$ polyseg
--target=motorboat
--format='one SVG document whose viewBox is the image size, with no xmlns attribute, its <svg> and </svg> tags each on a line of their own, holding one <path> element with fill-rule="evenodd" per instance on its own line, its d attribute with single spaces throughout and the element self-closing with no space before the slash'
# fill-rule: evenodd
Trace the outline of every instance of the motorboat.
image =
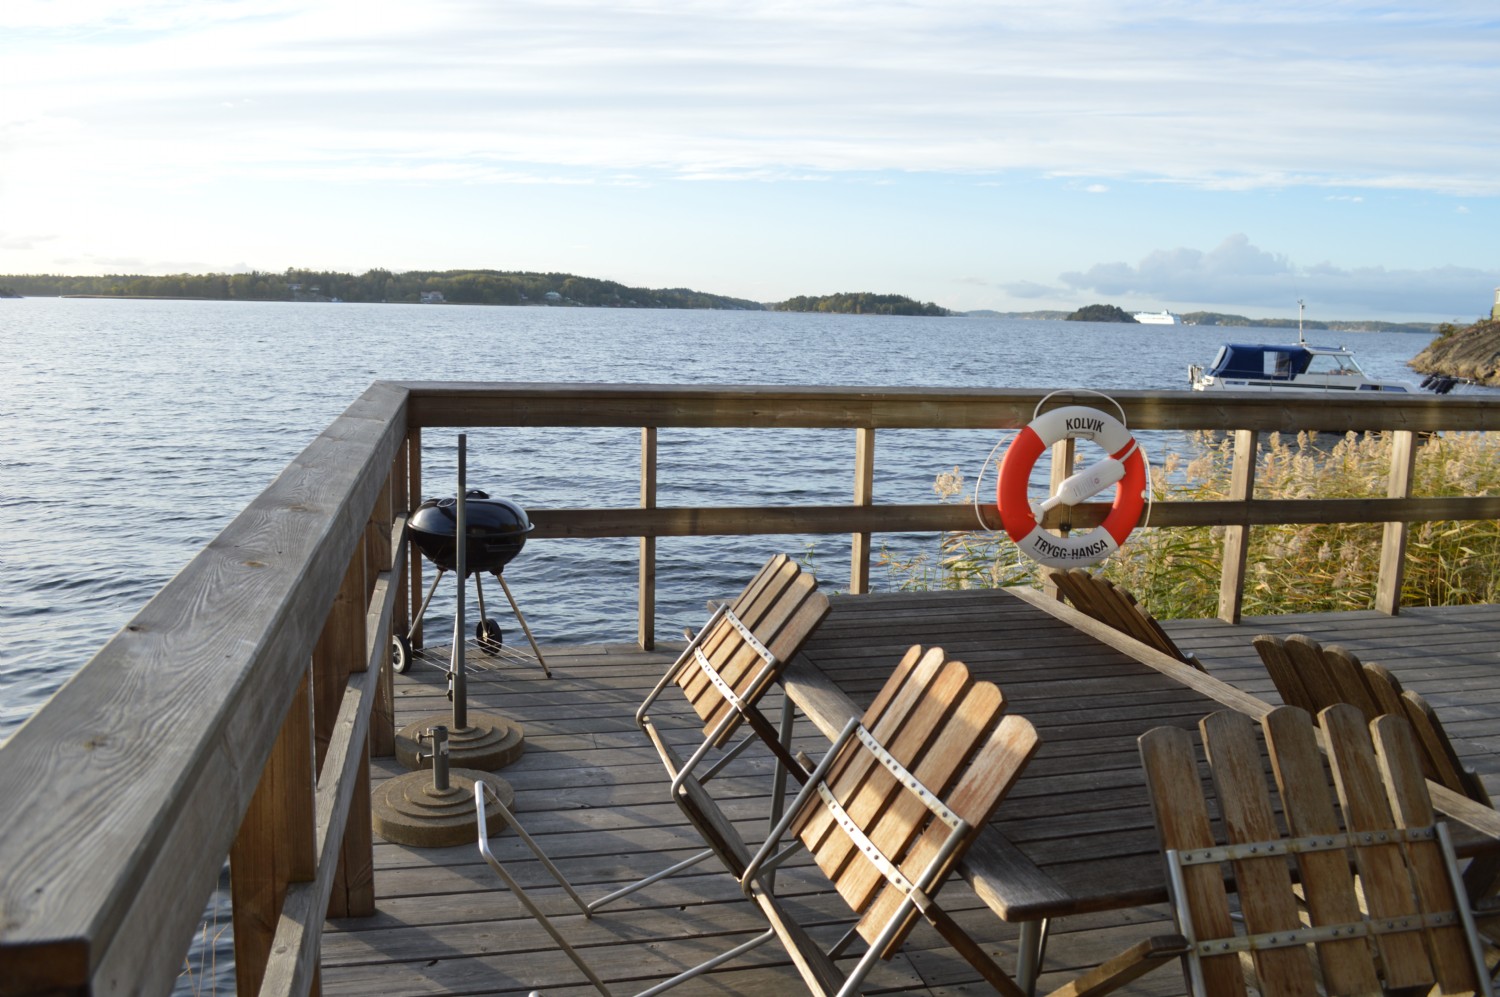
<svg viewBox="0 0 1500 997">
<path fill-rule="evenodd" d="M 1280 345 L 1258 344 L 1224 344 L 1209 366 L 1189 365 L 1191 388 L 1198 391 L 1217 390 L 1235 391 L 1270 390 L 1281 392 L 1415 392 L 1418 387 L 1407 382 L 1372 378 L 1361 369 L 1351 351 L 1342 346 L 1334 347 L 1303 344 Z"/>
<path fill-rule="evenodd" d="M 1222 345 L 1210 365 L 1189 365 L 1191 389 L 1199 391 L 1268 391 L 1308 393 L 1359 392 L 1383 392 L 1412 393 L 1420 390 L 1417 385 L 1404 381 L 1380 379 L 1369 376 L 1358 364 L 1352 351 L 1343 346 L 1320 346 L 1308 344 L 1302 332 L 1302 304 L 1299 300 L 1298 343 L 1286 345 L 1236 343 Z M 1439 393 L 1447 393 L 1439 384 L 1424 385 Z"/>
</svg>

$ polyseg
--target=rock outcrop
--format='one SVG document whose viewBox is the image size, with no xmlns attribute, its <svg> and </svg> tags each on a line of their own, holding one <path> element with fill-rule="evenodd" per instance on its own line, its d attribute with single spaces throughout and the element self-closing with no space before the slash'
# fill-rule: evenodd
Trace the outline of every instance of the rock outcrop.
<svg viewBox="0 0 1500 997">
<path fill-rule="evenodd" d="M 1451 331 L 1439 337 L 1409 362 L 1409 366 L 1421 373 L 1455 377 L 1494 387 L 1500 387 L 1500 320 L 1491 319 Z"/>
</svg>

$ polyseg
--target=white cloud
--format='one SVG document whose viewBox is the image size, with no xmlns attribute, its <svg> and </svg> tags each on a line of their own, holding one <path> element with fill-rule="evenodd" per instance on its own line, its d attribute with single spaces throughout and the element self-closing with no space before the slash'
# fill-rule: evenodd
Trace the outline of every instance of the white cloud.
<svg viewBox="0 0 1500 997">
<path fill-rule="evenodd" d="M 1431 190 L 1477 196 L 1498 194 L 1499 28 L 1487 3 L 1461 2 L 1408 11 L 1270 0 L 1258 4 L 1025 0 L 978 7 L 968 0 L 757 2 L 657 0 L 603 4 L 593 0 L 443 0 L 423 5 L 335 0 L 192 3 L 158 0 L 61 4 L 22 0 L 8 7 L 0 48 L 0 130 L 33 172 L 76 184 L 151 174 L 254 170 L 257 163 L 317 163 L 352 174 L 478 169 L 500 182 L 529 178 L 539 166 L 717 177 L 783 171 L 1039 171 L 1083 178 L 1150 179 L 1222 189 L 1301 185 Z M 22 117 L 67 122 L 73 129 L 27 134 Z"/>
<path fill-rule="evenodd" d="M 1381 266 L 1344 268 L 1328 262 L 1300 266 L 1286 256 L 1256 248 L 1244 234 L 1234 234 L 1209 251 L 1186 248 L 1153 251 L 1135 265 L 1122 262 L 1098 263 L 1087 271 L 1062 273 L 1058 278 L 1072 296 L 1085 292 L 1127 300 L 1168 302 L 1180 307 L 1230 302 L 1246 307 L 1286 308 L 1287 302 L 1302 298 L 1315 303 L 1322 315 L 1443 314 L 1465 316 L 1474 308 L 1475 294 L 1500 284 L 1500 269 L 1447 266 L 1424 269 L 1389 269 Z M 1043 296 L 1022 294 L 1014 288 L 1007 288 L 1013 296 Z"/>
</svg>

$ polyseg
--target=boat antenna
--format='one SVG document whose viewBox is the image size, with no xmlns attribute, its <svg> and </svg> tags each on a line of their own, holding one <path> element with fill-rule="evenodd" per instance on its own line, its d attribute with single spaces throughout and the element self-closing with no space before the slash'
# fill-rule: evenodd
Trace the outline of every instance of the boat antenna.
<svg viewBox="0 0 1500 997">
<path fill-rule="evenodd" d="M 1298 328 L 1298 346 L 1306 347 L 1303 331 L 1303 314 L 1304 300 L 1299 298 L 1297 303 L 1299 307 Z"/>
</svg>

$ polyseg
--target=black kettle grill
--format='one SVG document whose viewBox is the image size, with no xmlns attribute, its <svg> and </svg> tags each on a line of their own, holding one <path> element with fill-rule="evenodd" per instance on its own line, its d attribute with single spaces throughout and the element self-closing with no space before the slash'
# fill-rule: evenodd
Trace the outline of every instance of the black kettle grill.
<svg viewBox="0 0 1500 997">
<path fill-rule="evenodd" d="M 485 491 L 470 489 L 465 492 L 465 507 L 467 542 L 465 553 L 465 573 L 488 572 L 499 575 L 503 568 L 522 551 L 527 535 L 535 528 L 520 505 L 504 499 L 491 499 Z M 443 571 L 456 571 L 456 536 L 457 500 L 450 498 L 424 500 L 408 519 L 408 530 L 422 554 Z"/>
<path fill-rule="evenodd" d="M 464 551 L 464 577 L 475 576 L 480 618 L 473 633 L 480 649 L 494 656 L 505 651 L 502 630 L 498 621 L 486 614 L 482 582 L 483 573 L 492 573 L 501 585 L 538 661 L 549 679 L 551 673 L 501 572 L 521 551 L 534 527 L 523 508 L 509 500 L 493 498 L 480 489 L 465 489 L 464 494 L 466 545 Z M 457 525 L 458 503 L 456 497 L 424 500 L 409 516 L 407 532 L 422 554 L 439 569 L 407 635 L 393 634 L 392 663 L 396 672 L 405 674 L 415 656 L 411 641 L 444 574 L 457 571 Z"/>
</svg>

